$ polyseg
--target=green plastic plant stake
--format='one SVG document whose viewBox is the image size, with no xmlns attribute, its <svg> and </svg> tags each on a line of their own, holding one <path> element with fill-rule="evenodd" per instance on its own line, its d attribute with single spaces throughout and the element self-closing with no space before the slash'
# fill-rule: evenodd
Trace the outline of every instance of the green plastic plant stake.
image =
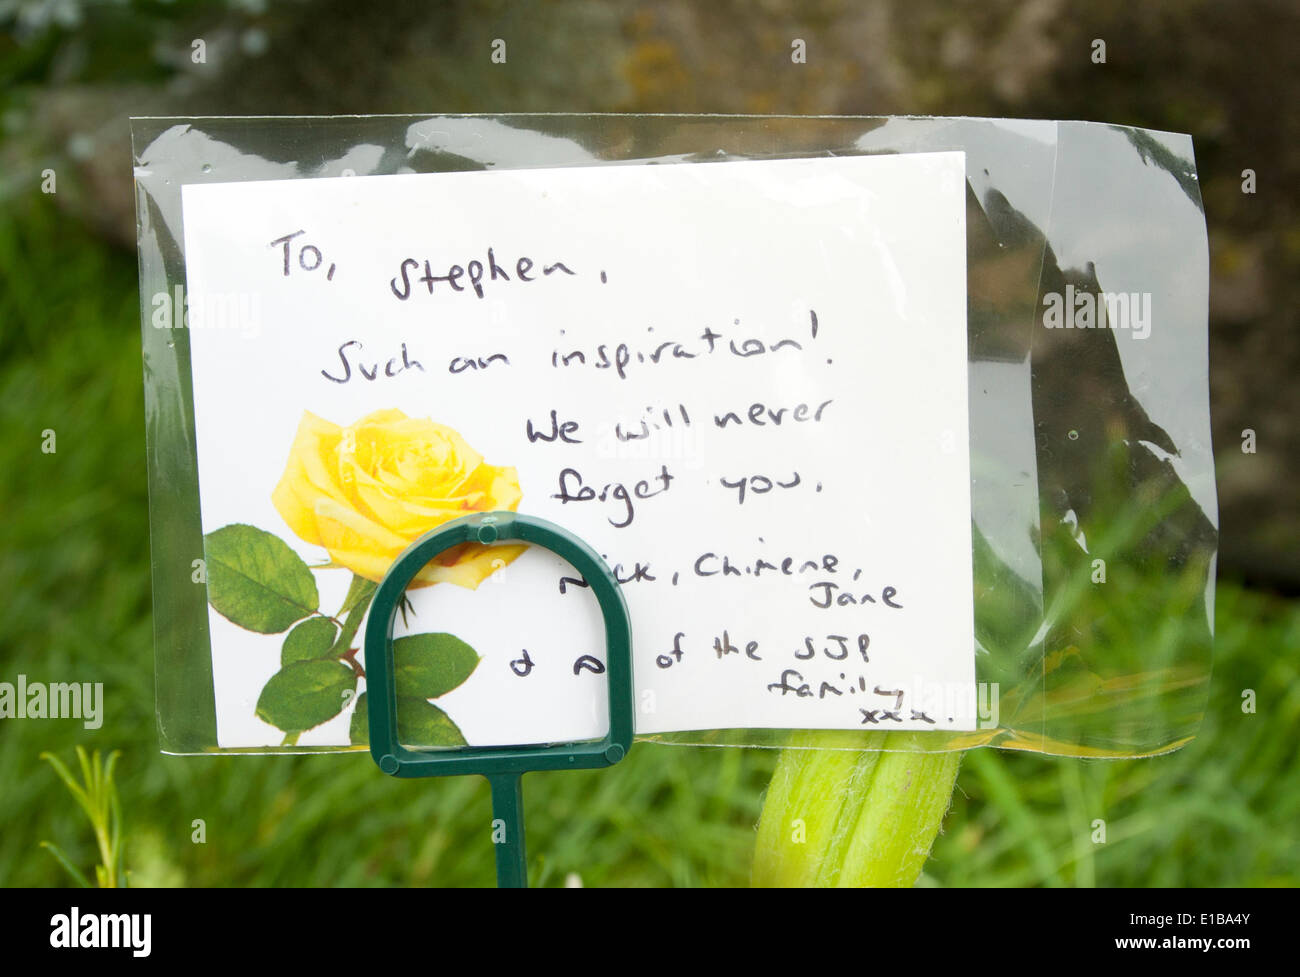
<svg viewBox="0 0 1300 977">
<path fill-rule="evenodd" d="M 365 634 L 370 752 L 381 771 L 397 778 L 481 774 L 490 782 L 494 818 L 505 836 L 498 840 L 494 831 L 498 886 L 527 887 L 521 777 L 527 771 L 596 768 L 614 765 L 629 752 L 635 731 L 630 618 L 616 578 L 597 553 L 572 534 L 549 521 L 505 511 L 461 517 L 421 537 L 400 555 L 379 585 L 372 603 Z M 610 727 L 603 739 L 573 743 L 481 748 L 413 750 L 398 741 L 392 631 L 398 607 L 406 589 L 421 569 L 439 554 L 462 543 L 494 544 L 514 539 L 546 548 L 568 561 L 591 586 L 604 619 Z"/>
</svg>

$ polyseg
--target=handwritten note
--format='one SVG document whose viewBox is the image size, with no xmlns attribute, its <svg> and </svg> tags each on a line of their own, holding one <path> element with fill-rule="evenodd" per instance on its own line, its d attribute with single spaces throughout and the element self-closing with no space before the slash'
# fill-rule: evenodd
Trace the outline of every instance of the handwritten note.
<svg viewBox="0 0 1300 977">
<path fill-rule="evenodd" d="M 963 154 L 941 154 L 413 175 L 185 186 L 183 196 L 189 320 L 203 523 L 210 551 L 245 575 L 210 596 L 213 663 L 222 746 L 345 744 L 365 678 L 347 636 L 349 602 L 405 542 L 452 514 L 506 506 L 567 526 L 605 556 L 622 583 L 633 625 L 639 733 L 720 728 L 967 729 L 975 727 L 968 444 Z M 606 726 L 602 623 L 585 581 L 556 557 L 534 550 L 456 554 L 415 589 L 402 633 L 449 634 L 472 650 L 454 688 L 426 685 L 414 692 L 473 746 L 601 736 Z M 268 560 L 283 560 L 285 614 L 251 621 L 244 576 L 267 573 Z M 327 719 L 295 732 L 324 712 L 297 708 L 324 683 L 344 701 Z"/>
</svg>

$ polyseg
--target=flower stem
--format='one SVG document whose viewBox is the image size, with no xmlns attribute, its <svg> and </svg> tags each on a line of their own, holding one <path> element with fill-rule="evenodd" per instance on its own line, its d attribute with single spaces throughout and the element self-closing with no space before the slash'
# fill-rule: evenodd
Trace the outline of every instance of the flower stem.
<svg viewBox="0 0 1300 977">
<path fill-rule="evenodd" d="M 368 609 L 376 589 L 376 583 L 354 574 L 341 611 L 343 622 L 340 632 L 330 652 L 331 657 L 346 658 L 351 648 L 351 644 Z"/>
<path fill-rule="evenodd" d="M 773 775 L 760 819 L 752 877 L 753 886 L 798 887 L 911 887 L 919 876 L 951 800 L 961 753 L 886 752 L 901 745 L 887 733 L 853 734 L 835 731 L 795 732 Z"/>
</svg>

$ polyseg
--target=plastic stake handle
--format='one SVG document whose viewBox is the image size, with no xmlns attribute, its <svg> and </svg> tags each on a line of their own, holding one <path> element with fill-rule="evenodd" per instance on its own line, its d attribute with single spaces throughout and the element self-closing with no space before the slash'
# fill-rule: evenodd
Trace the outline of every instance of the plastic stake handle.
<svg viewBox="0 0 1300 977">
<path fill-rule="evenodd" d="M 494 818 L 493 831 L 493 841 L 496 852 L 497 883 L 499 888 L 527 888 L 524 824 L 522 805 L 522 774 L 497 774 L 486 777 L 490 785 Z M 498 841 L 497 830 L 505 835 Z"/>
<path fill-rule="evenodd" d="M 370 755 L 383 772 L 398 777 L 414 777 L 480 774 L 489 779 L 493 806 L 498 886 L 526 888 L 525 835 L 522 808 L 521 775 L 530 770 L 581 769 L 611 766 L 630 751 L 635 729 L 630 620 L 618 582 L 600 556 L 574 535 L 549 521 L 505 511 L 472 515 L 450 522 L 420 538 L 401 554 L 380 583 L 371 606 L 364 642 L 369 710 Z M 392 631 L 397 611 L 406 589 L 421 569 L 442 552 L 463 543 L 493 544 L 513 539 L 544 547 L 568 561 L 587 581 L 600 606 L 605 628 L 610 727 L 603 739 L 573 743 L 526 746 L 451 749 L 412 749 L 401 745 L 397 735 Z"/>
</svg>

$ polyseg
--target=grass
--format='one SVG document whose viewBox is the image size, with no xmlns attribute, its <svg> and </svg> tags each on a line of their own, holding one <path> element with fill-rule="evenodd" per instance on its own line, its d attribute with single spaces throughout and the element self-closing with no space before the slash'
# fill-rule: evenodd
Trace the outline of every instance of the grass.
<svg viewBox="0 0 1300 977">
<path fill-rule="evenodd" d="M 1295 825 L 1300 821 L 1300 756 L 1295 749 L 1300 723 L 1300 606 L 1230 585 L 1221 585 L 1216 610 L 1215 670 L 1206 718 L 1195 741 L 1175 754 L 1144 760 L 1107 761 L 1071 760 L 976 751 L 967 755 L 945 835 L 939 838 L 926 880 L 944 885 L 1294 886 L 1300 876 L 1300 852 Z M 1256 713 L 1243 712 L 1243 690 L 1255 690 Z M 1105 820 L 1105 844 L 1092 843 L 1095 819 Z"/>
<path fill-rule="evenodd" d="M 135 261 L 66 226 L 47 197 L 0 217 L 0 680 L 104 682 L 104 724 L 93 732 L 69 720 L 0 720 L 0 885 L 63 885 L 68 876 L 38 843 L 49 839 L 88 873 L 98 852 L 82 813 L 40 754 L 48 750 L 69 761 L 74 746 L 122 752 L 116 773 L 124 814 L 127 867 L 131 884 L 215 886 L 396 885 L 487 886 L 493 879 L 487 787 L 477 778 L 418 783 L 384 778 L 364 756 L 172 758 L 158 754 L 153 709 L 150 573 Z M 1215 676 L 1207 719 L 1197 740 L 1176 755 L 1140 761 L 1081 761 L 977 750 L 965 757 L 947 825 L 921 880 L 927 885 L 1295 885 L 1300 878 L 1294 828 L 1300 818 L 1300 605 L 1223 583 L 1219 591 Z M 524 786 L 534 884 L 560 885 L 574 872 L 588 885 L 745 885 L 762 794 L 777 758 L 774 751 L 644 745 L 610 771 L 528 776 Z M 1257 713 L 1242 713 L 1242 690 L 1256 691 Z M 42 454 L 43 431 L 55 430 L 57 452 Z M 1092 842 L 1097 819 L 1105 821 L 1105 843 Z"/>
</svg>

